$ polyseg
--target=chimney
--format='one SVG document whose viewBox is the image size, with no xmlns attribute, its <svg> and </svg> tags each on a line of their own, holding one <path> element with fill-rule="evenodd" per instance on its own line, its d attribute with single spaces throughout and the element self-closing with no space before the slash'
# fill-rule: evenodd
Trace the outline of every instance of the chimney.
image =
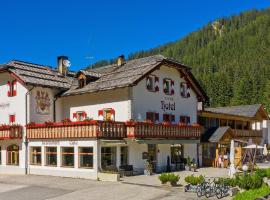
<svg viewBox="0 0 270 200">
<path fill-rule="evenodd" d="M 124 55 L 122 55 L 118 57 L 117 60 L 117 66 L 122 66 L 124 64 L 125 60 L 125 59 Z"/>
<path fill-rule="evenodd" d="M 57 59 L 57 68 L 60 73 L 64 75 L 66 75 L 68 71 L 68 67 L 70 67 L 70 61 L 69 61 L 67 56 L 58 56 Z"/>
</svg>

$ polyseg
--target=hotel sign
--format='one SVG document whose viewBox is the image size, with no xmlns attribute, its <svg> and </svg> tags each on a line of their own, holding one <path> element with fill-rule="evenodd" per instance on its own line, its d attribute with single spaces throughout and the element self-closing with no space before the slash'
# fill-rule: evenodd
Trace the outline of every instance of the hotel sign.
<svg viewBox="0 0 270 200">
<path fill-rule="evenodd" d="M 169 111 L 175 111 L 176 107 L 176 105 L 173 98 L 171 97 L 165 97 L 164 100 L 161 101 L 161 108 L 164 112 Z"/>
</svg>

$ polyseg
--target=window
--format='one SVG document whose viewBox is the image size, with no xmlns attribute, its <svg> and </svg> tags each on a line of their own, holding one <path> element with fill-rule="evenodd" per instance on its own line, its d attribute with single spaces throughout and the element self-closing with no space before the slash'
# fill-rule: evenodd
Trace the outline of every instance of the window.
<svg viewBox="0 0 270 200">
<path fill-rule="evenodd" d="M 82 111 L 76 113 L 76 117 L 77 121 L 81 121 L 85 120 L 87 116 L 86 112 Z"/>
<path fill-rule="evenodd" d="M 112 171 L 116 170 L 116 147 L 102 147 L 101 150 L 101 162 L 102 170 L 105 170 Z"/>
<path fill-rule="evenodd" d="M 11 145 L 7 147 L 7 165 L 14 165 L 18 166 L 19 164 L 19 146 L 17 145 Z"/>
<path fill-rule="evenodd" d="M 147 122 L 148 120 L 154 122 L 152 123 L 159 122 L 159 113 L 149 112 L 147 112 L 146 114 L 146 118 Z"/>
<path fill-rule="evenodd" d="M 183 145 L 179 144 L 180 145 L 171 145 L 171 163 L 174 164 L 180 163 L 184 156 L 184 149 Z"/>
<path fill-rule="evenodd" d="M 190 117 L 188 116 L 180 116 L 180 123 L 186 124 L 190 124 Z"/>
<path fill-rule="evenodd" d="M 174 81 L 173 81 L 170 79 L 164 79 L 163 82 L 163 89 L 165 94 L 169 95 L 173 95 L 174 93 Z"/>
<path fill-rule="evenodd" d="M 174 122 L 175 122 L 175 115 L 169 114 L 163 114 L 163 121 L 166 122 L 171 122 L 169 123 Z"/>
<path fill-rule="evenodd" d="M 17 81 L 15 80 L 11 81 L 13 82 L 8 81 L 7 86 L 8 84 L 8 89 L 7 96 L 10 97 L 16 96 L 17 92 Z"/>
<path fill-rule="evenodd" d="M 30 164 L 33 165 L 41 165 L 41 147 L 31 147 L 30 150 Z"/>
<path fill-rule="evenodd" d="M 46 147 L 45 151 L 46 161 L 46 165 L 49 166 L 56 167 L 57 165 L 57 147 Z"/>
<path fill-rule="evenodd" d="M 72 147 L 62 147 L 62 152 L 61 150 L 62 156 L 61 154 L 62 158 L 62 167 L 74 167 L 74 148 Z"/>
<path fill-rule="evenodd" d="M 126 146 L 122 146 L 121 149 L 121 165 L 128 165 L 128 147 Z"/>
<path fill-rule="evenodd" d="M 93 147 L 80 147 L 79 150 L 79 167 L 82 168 L 93 168 Z"/>
<path fill-rule="evenodd" d="M 180 91 L 181 97 L 185 98 L 189 98 L 190 96 L 190 85 L 186 83 L 182 82 L 181 84 L 180 82 Z"/>
<path fill-rule="evenodd" d="M 15 117 L 16 119 L 15 115 L 9 115 L 9 123 L 11 124 L 15 123 Z"/>
<path fill-rule="evenodd" d="M 115 110 L 111 108 L 106 108 L 108 109 L 99 110 L 98 112 L 98 116 L 99 120 L 110 121 L 114 121 L 115 119 Z"/>
<path fill-rule="evenodd" d="M 153 75 L 149 75 L 146 79 L 146 87 L 148 91 L 156 92 L 159 91 L 159 78 Z"/>
</svg>

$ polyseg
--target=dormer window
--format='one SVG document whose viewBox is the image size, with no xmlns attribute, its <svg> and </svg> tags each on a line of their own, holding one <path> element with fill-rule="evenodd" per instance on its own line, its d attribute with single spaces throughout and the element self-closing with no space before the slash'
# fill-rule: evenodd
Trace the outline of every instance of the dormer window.
<svg viewBox="0 0 270 200">
<path fill-rule="evenodd" d="M 83 88 L 86 84 L 86 80 L 87 80 L 85 75 L 83 74 L 81 74 L 78 78 L 78 82 L 79 88 Z"/>
<path fill-rule="evenodd" d="M 86 84 L 86 80 L 84 79 L 80 79 L 78 80 L 79 82 L 79 88 L 83 88 Z"/>
</svg>

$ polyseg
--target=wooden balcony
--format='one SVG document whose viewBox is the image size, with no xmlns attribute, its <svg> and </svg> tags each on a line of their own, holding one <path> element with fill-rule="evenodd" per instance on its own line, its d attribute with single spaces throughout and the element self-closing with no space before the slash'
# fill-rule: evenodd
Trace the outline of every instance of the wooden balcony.
<svg viewBox="0 0 270 200">
<path fill-rule="evenodd" d="M 82 122 L 60 123 L 43 124 L 27 125 L 27 139 L 49 139 L 70 138 L 90 138 L 113 139 L 122 139 L 126 137 L 126 128 L 125 123 L 121 122 L 115 122 L 94 121 Z"/>
<path fill-rule="evenodd" d="M 263 133 L 262 130 L 246 130 L 234 129 L 233 131 L 236 137 L 239 138 L 244 137 L 242 138 L 247 138 L 258 137 L 256 138 L 260 137 L 263 137 Z"/>
<path fill-rule="evenodd" d="M 16 125 L 17 126 L 13 125 L 9 126 L 10 125 L 4 125 L 0 126 L 0 140 L 17 139 L 21 139 L 22 137 L 22 133 L 23 129 L 22 126 Z"/>
<path fill-rule="evenodd" d="M 157 124 L 153 124 L 138 122 L 134 123 L 129 123 L 127 126 L 127 137 L 132 138 L 150 138 L 171 139 L 179 139 L 184 138 L 182 139 L 190 138 L 199 139 L 203 131 L 202 127 L 197 125 L 193 126 L 189 125 L 181 125 L 183 126 L 178 125 L 174 125 L 170 124 L 170 125 Z"/>
</svg>

